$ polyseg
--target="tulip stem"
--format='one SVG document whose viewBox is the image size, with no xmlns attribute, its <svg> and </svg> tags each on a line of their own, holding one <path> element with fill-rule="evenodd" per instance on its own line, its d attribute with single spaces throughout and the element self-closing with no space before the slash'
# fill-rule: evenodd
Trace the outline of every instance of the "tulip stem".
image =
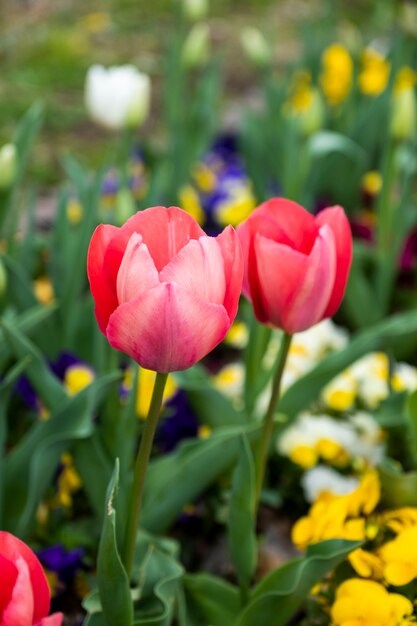
<svg viewBox="0 0 417 626">
<path fill-rule="evenodd" d="M 154 385 L 152 397 L 146 421 L 145 421 L 138 453 L 136 459 L 134 471 L 134 477 L 130 499 L 130 503 L 128 515 L 124 555 L 124 564 L 129 580 L 131 576 L 136 546 L 136 538 L 140 519 L 141 507 L 147 469 L 152 448 L 153 441 L 162 404 L 164 390 L 168 374 L 161 373 L 157 373 Z"/>
<path fill-rule="evenodd" d="M 255 494 L 256 511 L 259 505 L 260 496 L 265 474 L 266 465 L 273 431 L 273 420 L 280 395 L 281 381 L 290 347 L 292 335 L 284 332 L 282 338 L 276 371 L 274 377 L 271 396 L 268 408 L 263 421 L 263 427 L 256 466 L 257 470 L 256 475 L 256 496 Z"/>
</svg>

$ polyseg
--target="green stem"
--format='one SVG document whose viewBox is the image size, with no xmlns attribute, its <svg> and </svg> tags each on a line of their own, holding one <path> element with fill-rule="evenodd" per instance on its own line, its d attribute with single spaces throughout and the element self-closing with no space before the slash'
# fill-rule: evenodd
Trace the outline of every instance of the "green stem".
<svg viewBox="0 0 417 626">
<path fill-rule="evenodd" d="M 284 369 L 292 338 L 292 335 L 284 333 L 282 339 L 277 367 L 274 377 L 272 391 L 268 408 L 263 421 L 263 427 L 256 467 L 257 467 L 256 482 L 256 509 L 258 508 L 261 491 L 263 483 L 268 455 L 270 445 L 273 431 L 273 420 L 280 395 L 281 382 Z"/>
<path fill-rule="evenodd" d="M 145 422 L 134 470 L 134 477 L 130 501 L 125 542 L 124 561 L 125 566 L 128 577 L 130 579 L 132 570 L 136 545 L 136 538 L 139 524 L 146 474 L 157 424 L 162 404 L 164 390 L 168 374 L 157 373 L 156 377 L 150 406 L 147 418 Z"/>
</svg>

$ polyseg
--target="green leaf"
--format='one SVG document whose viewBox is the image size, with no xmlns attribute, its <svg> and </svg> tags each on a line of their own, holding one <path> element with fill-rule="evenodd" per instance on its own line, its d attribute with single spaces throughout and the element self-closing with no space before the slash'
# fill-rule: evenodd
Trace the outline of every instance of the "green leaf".
<svg viewBox="0 0 417 626">
<path fill-rule="evenodd" d="M 211 436 L 204 440 L 185 442 L 170 454 L 151 462 L 148 471 L 143 502 L 141 523 L 143 527 L 157 533 L 161 533 L 171 525 L 177 518 L 185 505 L 191 502 L 220 476 L 236 462 L 239 452 L 239 438 L 244 431 L 251 441 L 259 435 L 259 427 L 256 423 L 243 427 L 230 427 L 220 428 L 213 432 Z"/>
<path fill-rule="evenodd" d="M 408 396 L 406 403 L 406 416 L 410 429 L 412 441 L 410 446 L 413 457 L 416 462 L 417 460 L 417 391 L 415 391 Z"/>
<path fill-rule="evenodd" d="M 212 428 L 217 428 L 223 426 L 244 424 L 247 420 L 244 414 L 236 409 L 228 398 L 221 393 L 209 382 L 206 370 L 200 365 L 196 365 L 191 368 L 181 372 L 175 373 L 175 378 L 178 382 L 180 387 L 185 390 L 188 398 L 201 423 L 209 425 Z"/>
<path fill-rule="evenodd" d="M 367 155 L 365 150 L 361 146 L 345 135 L 331 131 L 320 131 L 312 136 L 309 143 L 309 149 L 312 157 L 322 157 L 337 152 L 349 157 L 353 161 L 361 163 L 366 163 L 367 159 Z"/>
<path fill-rule="evenodd" d="M 251 601 L 235 622 L 235 626 L 257 626 L 269 624 L 276 626 L 285 626 L 298 610 L 313 586 L 325 576 L 327 572 L 336 567 L 353 550 L 360 546 L 362 542 L 357 542 L 335 539 L 317 543 L 309 547 L 305 556 L 292 560 L 274 571 L 261 581 L 254 590 Z"/>
<path fill-rule="evenodd" d="M 203 573 L 194 575 L 186 575 L 184 578 L 184 584 L 187 606 L 187 613 L 192 626 L 207 626 L 208 623 L 212 626 L 221 626 L 232 625 L 238 616 L 240 605 L 239 593 L 236 587 L 227 582 L 208 574 Z"/>
<path fill-rule="evenodd" d="M 255 471 L 252 452 L 246 437 L 242 435 L 240 441 L 239 461 L 233 473 L 231 497 L 229 508 L 228 533 L 230 550 L 233 563 L 242 589 L 247 589 L 256 567 L 257 555 L 257 543 L 255 531 Z"/>
<path fill-rule="evenodd" d="M 346 348 L 330 355 L 324 359 L 314 368 L 289 388 L 282 397 L 279 404 L 279 411 L 292 418 L 315 400 L 323 387 L 339 373 L 363 356 L 372 351 L 391 348 L 395 349 L 397 342 L 417 332 L 417 312 L 414 310 L 393 316 L 378 323 L 371 328 L 358 332 L 350 341 Z"/>
<path fill-rule="evenodd" d="M 107 626 L 131 626 L 133 622 L 133 608 L 128 577 L 120 558 L 116 541 L 116 518 L 115 503 L 119 472 L 119 463 L 116 459 L 114 471 L 108 488 L 104 518 L 98 554 L 97 568 L 98 584 L 101 605 Z"/>
<path fill-rule="evenodd" d="M 48 420 L 37 422 L 5 458 L 5 500 L 8 504 L 4 514 L 6 527 L 23 537 L 29 531 L 37 507 L 46 490 L 51 483 L 62 453 L 70 448 L 72 441 L 90 436 L 93 428 L 93 416 L 106 388 L 113 383 L 117 375 L 109 374 L 98 379 L 75 395 L 67 398 L 59 409 L 52 413 Z"/>
<path fill-rule="evenodd" d="M 42 354 L 34 344 L 16 327 L 2 319 L 0 325 L 9 344 L 16 358 L 21 359 L 30 354 L 31 361 L 27 369 L 27 376 L 41 398 L 45 406 L 53 410 L 61 406 L 67 399 L 67 395 L 63 387 L 50 369 Z"/>
<path fill-rule="evenodd" d="M 398 508 L 408 506 L 417 507 L 417 472 L 403 472 L 400 464 L 391 459 L 384 459 L 378 469 L 379 476 L 381 483 L 382 494 L 381 498 L 385 506 L 389 508 Z"/>
</svg>

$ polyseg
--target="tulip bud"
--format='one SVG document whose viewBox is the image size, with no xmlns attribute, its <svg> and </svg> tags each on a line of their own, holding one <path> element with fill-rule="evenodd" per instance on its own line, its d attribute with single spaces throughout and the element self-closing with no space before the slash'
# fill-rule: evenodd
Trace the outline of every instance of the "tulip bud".
<svg viewBox="0 0 417 626">
<path fill-rule="evenodd" d="M 390 128 L 392 137 L 396 140 L 400 141 L 409 139 L 416 133 L 416 99 L 414 89 L 417 79 L 417 75 L 410 67 L 404 67 L 400 69 L 395 82 L 392 103 L 391 120 L 391 124 Z"/>
<path fill-rule="evenodd" d="M 196 21 L 200 20 L 205 18 L 208 12 L 208 0 L 183 0 L 183 10 L 184 14 L 189 20 Z"/>
<path fill-rule="evenodd" d="M 3 146 L 0 150 L 0 189 L 6 189 L 10 187 L 14 179 L 16 174 L 17 158 L 17 152 L 16 147 L 13 143 L 8 143 Z"/>
<path fill-rule="evenodd" d="M 242 30 L 240 38 L 243 49 L 246 55 L 251 62 L 260 67 L 268 65 L 271 60 L 271 49 L 261 31 L 253 27 L 247 27 Z"/>
<path fill-rule="evenodd" d="M 198 23 L 190 31 L 184 43 L 182 51 L 182 60 L 185 67 L 192 68 L 201 67 L 207 63 L 210 55 L 210 35 L 208 25 L 205 23 Z"/>
<path fill-rule="evenodd" d="M 90 68 L 87 74 L 85 92 L 85 102 L 90 115 L 95 122 L 113 130 L 119 130 L 125 127 L 136 127 L 144 122 L 149 113 L 151 85 L 149 76 L 139 71 L 136 67 L 129 65 L 106 68 L 96 64 Z"/>
</svg>

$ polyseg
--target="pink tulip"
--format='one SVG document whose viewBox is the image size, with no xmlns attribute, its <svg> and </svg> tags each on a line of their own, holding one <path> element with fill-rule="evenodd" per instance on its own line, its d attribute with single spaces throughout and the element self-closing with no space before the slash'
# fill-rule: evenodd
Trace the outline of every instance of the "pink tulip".
<svg viewBox="0 0 417 626">
<path fill-rule="evenodd" d="M 283 198 L 273 198 L 260 206 L 236 229 L 242 244 L 245 261 L 245 274 L 242 291 L 252 302 L 256 316 L 259 321 L 282 329 L 290 334 L 305 330 L 325 318 L 332 316 L 337 310 L 343 297 L 348 277 L 352 254 L 352 236 L 346 215 L 340 206 L 335 206 L 322 211 L 315 217 L 299 205 Z"/>
<path fill-rule="evenodd" d="M 56 613 L 48 617 L 50 605 L 50 593 L 46 577 L 39 561 L 35 555 L 27 545 L 6 531 L 0 531 L 0 626 L 61 626 L 63 617 L 62 613 Z"/>
<path fill-rule="evenodd" d="M 237 233 L 229 226 L 216 238 L 208 237 L 191 216 L 177 207 L 154 207 L 133 215 L 121 228 L 110 225 L 100 225 L 93 234 L 88 253 L 88 273 L 92 294 L 96 303 L 95 313 L 100 328 L 112 346 L 128 354 L 143 367 L 162 373 L 185 369 L 196 363 L 222 341 L 236 315 L 243 276 L 243 257 Z"/>
</svg>

